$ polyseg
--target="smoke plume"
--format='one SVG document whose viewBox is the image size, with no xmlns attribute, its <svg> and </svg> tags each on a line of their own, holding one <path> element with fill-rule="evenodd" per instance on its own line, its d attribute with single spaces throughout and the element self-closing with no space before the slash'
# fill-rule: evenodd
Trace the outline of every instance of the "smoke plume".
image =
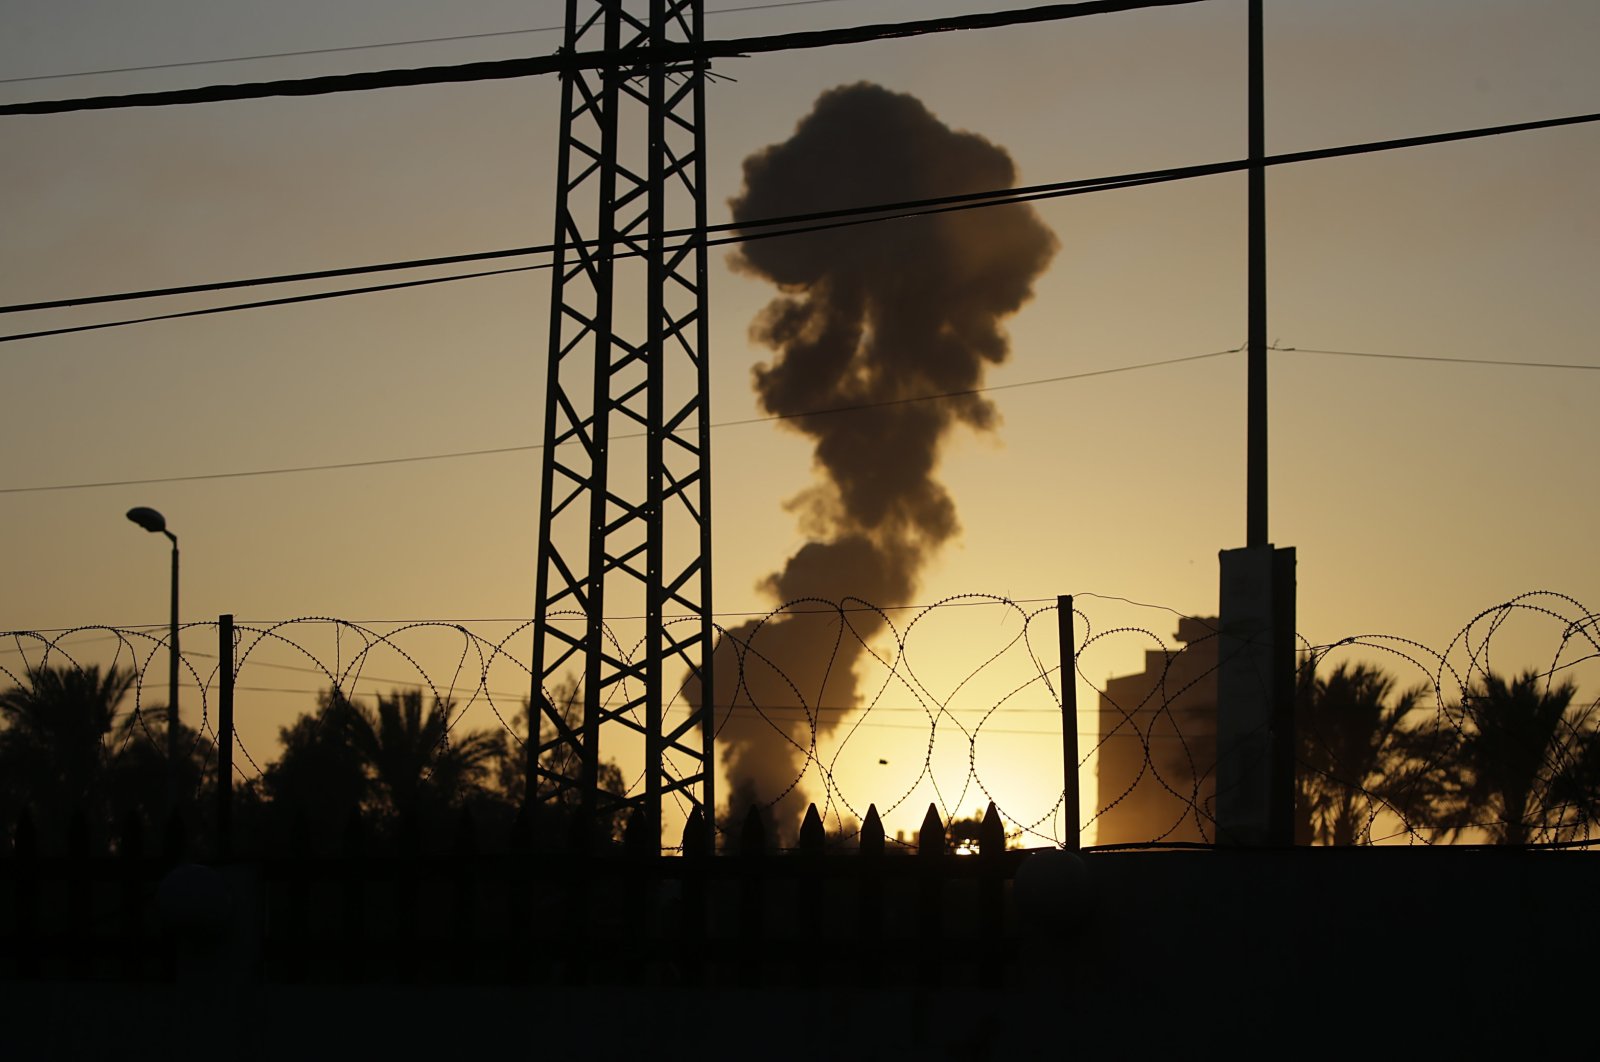
<svg viewBox="0 0 1600 1062">
<path fill-rule="evenodd" d="M 960 530 L 953 499 L 935 477 L 943 441 L 957 423 L 985 432 L 997 424 L 995 407 L 979 394 L 922 402 L 920 396 L 981 388 L 987 366 L 1004 361 L 1009 345 L 1000 321 L 1023 305 L 1057 247 L 1053 234 L 1027 205 L 1007 205 L 746 242 L 735 267 L 775 283 L 782 293 L 757 316 L 751 334 L 775 353 L 753 373 L 761 407 L 814 441 L 815 483 L 790 502 L 809 541 L 759 587 L 781 603 L 809 599 L 890 607 L 911 602 L 922 566 Z M 1016 173 L 1008 153 L 977 134 L 949 129 L 914 97 L 862 82 L 824 92 L 790 138 L 745 159 L 743 192 L 730 203 L 735 222 L 877 203 L 890 203 L 1012 187 Z M 717 714 L 736 824 L 749 804 L 766 805 L 786 797 L 780 820 L 791 837 L 803 806 L 795 798 L 816 735 L 838 724 L 840 708 L 858 705 L 856 664 L 884 621 L 875 611 L 829 611 L 799 616 L 798 609 L 727 632 L 745 651 L 742 661 L 725 639 L 715 656 Z M 861 406 L 867 410 L 828 413 L 814 411 Z"/>
</svg>

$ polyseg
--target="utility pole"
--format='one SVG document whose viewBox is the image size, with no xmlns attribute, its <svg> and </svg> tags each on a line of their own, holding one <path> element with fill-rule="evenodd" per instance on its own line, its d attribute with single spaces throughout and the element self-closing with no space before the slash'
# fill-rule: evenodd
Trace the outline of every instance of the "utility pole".
<svg viewBox="0 0 1600 1062">
<path fill-rule="evenodd" d="M 1264 60 L 1262 16 L 1262 0 L 1250 0 L 1248 22 L 1248 203 L 1247 448 L 1247 546 L 1263 547 L 1269 543 L 1268 513 L 1268 410 L 1266 217 L 1265 204 Z"/>
<path fill-rule="evenodd" d="M 1221 552 L 1219 607 L 1222 628 L 1219 641 L 1216 838 L 1220 844 L 1281 847 L 1293 842 L 1293 710 L 1296 597 L 1295 550 L 1271 546 L 1268 522 L 1268 398 L 1264 95 L 1264 57 L 1262 0 L 1248 0 L 1248 195 L 1246 547 Z"/>
</svg>

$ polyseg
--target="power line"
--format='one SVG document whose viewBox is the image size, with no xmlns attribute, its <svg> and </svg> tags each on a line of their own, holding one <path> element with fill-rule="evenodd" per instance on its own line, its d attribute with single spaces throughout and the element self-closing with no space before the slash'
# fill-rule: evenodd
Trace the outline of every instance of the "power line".
<svg viewBox="0 0 1600 1062">
<path fill-rule="evenodd" d="M 869 205 L 707 226 L 706 233 L 730 232 L 734 235 L 706 240 L 708 246 L 718 246 L 997 205 L 1029 202 L 1239 172 L 1248 168 L 1249 160 L 1230 161 L 970 193 L 897 203 Z M 0 314 L 61 308 L 426 267 L 553 252 L 554 244 L 264 277 L 0 306 Z M 347 289 L 161 315 L 0 336 L 0 344 L 101 329 L 364 294 L 549 268 L 549 263 Z M 1268 167 L 1440 144 L 1600 121 L 1600 112 L 1296 152 L 1267 157 Z M 662 234 L 669 239 L 692 235 L 691 230 L 679 229 Z M 637 257 L 638 250 L 614 253 L 614 258 Z M 594 247 L 594 240 L 569 246 Z"/>
<path fill-rule="evenodd" d="M 550 262 L 531 265 L 421 279 L 283 297 L 126 319 L 4 335 L 0 337 L 0 343 L 15 342 L 149 323 L 175 320 L 248 310 L 283 306 L 330 300 L 349 296 L 407 289 L 451 282 L 550 269 Z"/>
<path fill-rule="evenodd" d="M 542 450 L 542 443 L 529 445 L 350 462 L 259 469 L 243 471 L 176 476 L 10 488 L 0 488 L 0 494 L 8 494 L 85 489 L 240 478 L 371 467 Z"/>
<path fill-rule="evenodd" d="M 274 59 L 345 53 L 440 43 L 448 43 L 557 32 L 565 29 L 563 25 L 550 26 L 454 35 L 397 41 L 258 54 L 243 56 L 172 62 L 115 68 L 109 68 L 7 78 L 0 78 L 0 85 L 113 74 L 184 68 Z M 781 0 L 775 3 L 758 4 L 708 10 L 707 16 L 840 2 L 843 0 Z"/>
<path fill-rule="evenodd" d="M 884 214 L 878 211 L 896 208 L 851 208 L 831 213 L 844 219 L 830 222 L 732 235 L 704 240 L 705 247 L 725 246 L 787 236 L 813 234 L 826 231 L 998 205 L 1020 203 L 1181 179 L 1175 172 L 1153 177 L 1114 178 L 1063 183 L 1058 189 L 1030 194 L 982 193 L 944 198 L 962 201 L 949 205 Z M 0 336 L 0 343 L 15 342 L 121 327 L 317 301 L 554 268 L 552 261 L 538 264 L 291 296 L 83 325 L 76 325 Z M 644 256 L 645 251 L 631 248 L 611 254 L 613 260 Z M 219 282 L 222 287 L 250 286 L 251 281 Z M 742 227 L 735 222 L 715 227 L 720 231 Z M 666 248 L 670 252 L 685 249 L 687 243 Z M 102 301 L 117 301 L 117 296 L 97 297 Z M 45 308 L 45 303 L 19 309 Z M 877 215 L 863 217 L 851 216 L 865 213 Z M 181 293 L 180 288 L 167 293 Z"/>
<path fill-rule="evenodd" d="M 523 247 L 328 269 L 287 274 L 74 297 L 20 304 L 0 306 L 0 314 L 5 314 L 81 307 L 155 298 L 207 293 L 245 288 L 405 270 L 549 253 L 555 249 L 553 244 Z"/>
<path fill-rule="evenodd" d="M 516 446 L 358 461 L 191 475 L 21 487 L 0 488 L 0 494 L 13 494 L 239 478 L 382 466 L 503 454 L 541 451 L 545 447 L 540 443 Z M 1179 364 L 1218 357 L 1238 352 L 1243 348 L 1235 347 L 1229 349 L 1026 381 L 866 403 L 712 423 L 714 429 L 825 415 L 855 412 L 919 402 L 944 400 L 1003 390 L 1063 382 Z M 644 432 L 611 435 L 612 440 L 644 438 Z M 690 434 L 699 428 L 691 425 L 681 430 Z"/>
<path fill-rule="evenodd" d="M 203 474 L 5 488 L 0 488 L 0 494 L 31 493 L 254 477 L 361 468 L 541 451 L 544 444 L 523 445 L 356 461 Z M 1080 380 L 1207 360 L 1241 352 L 1240 346 L 1215 351 L 971 389 L 766 416 L 714 422 L 709 427 L 719 429 L 809 417 L 867 411 L 880 408 Z M 1273 346 L 1278 351 L 1373 359 L 1519 368 L 1600 371 L 1600 365 L 1576 363 L 1527 362 L 1501 359 L 1482 359 Z M 612 436 L 618 440 L 643 438 L 645 433 L 628 433 Z M 719 615 L 756 616 L 768 613 L 736 613 Z M 682 429 L 687 432 L 698 430 L 692 426 Z"/>
<path fill-rule="evenodd" d="M 1103 190 L 1228 172 L 1241 163 L 1220 163 L 1071 180 L 850 207 L 712 224 L 701 230 L 707 234 L 736 233 L 739 240 L 717 240 L 713 245 L 752 240 L 767 235 L 788 235 L 821 231 L 821 226 L 799 228 L 813 223 L 855 218 L 888 221 L 936 212 L 931 208 L 960 206 L 968 209 L 1017 202 L 1029 202 L 1059 194 Z M 169 296 L 205 293 L 249 287 L 298 282 L 553 253 L 558 247 L 554 243 L 268 276 L 68 298 L 0 306 L 0 314 L 60 309 Z M 696 229 L 682 228 L 663 231 L 663 239 L 681 239 L 695 235 Z M 600 248 L 601 240 L 582 240 L 562 245 L 569 250 Z M 638 256 L 635 250 L 613 255 L 621 258 Z M 759 231 L 789 226 L 782 231 L 764 235 Z"/>
<path fill-rule="evenodd" d="M 895 23 L 699 42 L 685 42 L 614 52 L 557 53 L 539 57 L 229 85 L 215 85 L 191 89 L 0 105 L 0 116 L 31 114 L 35 115 L 150 106 L 173 106 L 286 96 L 307 96 L 395 87 L 463 83 L 516 78 L 627 65 L 696 63 L 716 59 L 912 37 L 937 33 L 1028 25 L 1094 15 L 1202 3 L 1210 0 L 1087 0 L 1077 3 Z"/>
<path fill-rule="evenodd" d="M 1242 346 L 1154 361 L 1031 380 L 935 394 L 832 407 L 802 412 L 713 423 L 712 428 L 738 426 L 775 421 L 862 411 L 933 400 L 941 400 L 993 392 L 1083 379 L 1205 360 L 1241 352 Z"/>
<path fill-rule="evenodd" d="M 1503 367 L 1600 371 L 1600 364 L 1537 362 L 1497 359 L 1462 358 L 1439 356 L 1382 353 L 1279 346 L 1275 344 L 1268 348 L 1277 351 L 1359 358 Z"/>
<path fill-rule="evenodd" d="M 244 62 L 344 53 L 427 44 L 455 42 L 560 31 L 563 26 L 549 26 L 517 30 L 497 31 L 378 43 L 289 51 L 207 59 L 170 62 L 112 68 L 102 68 L 6 78 L 0 78 L 0 84 L 13 84 L 84 77 L 178 69 Z"/>
</svg>

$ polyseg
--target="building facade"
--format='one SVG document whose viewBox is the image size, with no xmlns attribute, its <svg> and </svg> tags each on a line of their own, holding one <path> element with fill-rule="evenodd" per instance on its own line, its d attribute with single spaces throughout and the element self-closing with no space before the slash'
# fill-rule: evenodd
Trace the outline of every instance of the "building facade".
<svg viewBox="0 0 1600 1062">
<path fill-rule="evenodd" d="M 1182 617 L 1176 635 L 1177 649 L 1148 651 L 1142 673 L 1109 678 L 1099 699 L 1096 841 L 1102 844 L 1160 841 L 1205 842 L 1214 841 L 1218 639 L 1216 618 Z"/>
</svg>

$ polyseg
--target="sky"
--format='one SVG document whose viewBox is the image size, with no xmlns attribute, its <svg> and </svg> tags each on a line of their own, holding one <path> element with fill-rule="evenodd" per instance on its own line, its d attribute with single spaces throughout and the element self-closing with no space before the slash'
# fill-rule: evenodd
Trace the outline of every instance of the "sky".
<svg viewBox="0 0 1600 1062">
<path fill-rule="evenodd" d="M 183 620 L 338 617 L 374 628 L 446 620 L 526 661 L 534 591 L 539 456 L 536 450 L 303 473 L 59 490 L 37 489 L 531 446 L 541 438 L 549 280 L 530 272 L 322 302 L 0 344 L 5 470 L 0 475 L 0 631 L 164 623 L 167 548 L 120 517 L 136 504 L 160 509 L 183 543 Z M 1443 651 L 1474 615 L 1529 590 L 1570 595 L 1569 618 L 1600 602 L 1592 428 L 1600 371 L 1471 364 L 1470 359 L 1597 365 L 1600 129 L 1579 126 L 1272 169 L 1267 184 L 1271 393 L 1270 538 L 1298 550 L 1298 630 L 1314 644 L 1385 633 Z M 988 594 L 1038 609 L 1071 592 L 1096 629 L 1134 627 L 1085 653 L 1082 698 L 1107 676 L 1140 670 L 1151 634 L 1171 644 L 1178 614 L 1215 615 L 1218 550 L 1244 545 L 1244 357 L 1239 354 L 1074 380 L 1045 380 L 1239 348 L 1245 339 L 1245 177 L 1229 175 L 1037 204 L 1059 247 L 1028 302 L 1005 322 L 1011 352 L 986 378 L 1000 419 L 992 432 L 953 431 L 939 465 L 961 526 L 921 573 L 916 602 Z M 0 303 L 24 302 L 537 244 L 551 239 L 558 97 L 553 77 L 185 107 L 0 119 Z M 945 125 L 981 135 L 1009 153 L 1024 184 L 1236 159 L 1245 155 L 1245 0 L 717 62 L 706 114 L 711 221 L 726 221 L 749 154 L 787 138 L 824 90 L 864 80 L 919 98 Z M 1266 150 L 1277 153 L 1600 111 L 1600 8 L 1586 0 L 1268 0 L 1265 6 Z M 562 12 L 549 2 L 0 2 L 0 101 L 43 99 L 547 54 L 558 42 Z M 984 743 L 930 742 L 913 697 L 896 685 L 839 763 L 840 790 L 856 814 L 874 801 L 909 833 L 929 800 L 966 815 L 992 794 L 1012 818 L 1050 836 L 1062 756 L 1048 692 L 1036 682 L 990 717 Z M 787 502 L 814 481 L 809 440 L 769 422 L 713 430 L 715 610 L 727 622 L 775 607 L 759 585 L 807 540 Z M 929 614 L 908 644 L 925 696 L 981 717 L 1030 676 L 1019 611 L 980 604 Z M 750 327 L 776 289 L 717 253 L 710 282 L 713 422 L 761 417 L 751 370 L 773 357 Z M 708 36 L 743 36 L 1009 8 L 991 0 L 840 0 L 722 12 L 709 3 Z M 430 626 L 373 653 L 367 674 L 408 679 L 420 668 L 447 690 L 460 652 L 484 645 Z M 300 623 L 252 657 L 303 668 L 348 663 L 353 634 Z M 0 316 L 0 335 L 204 306 L 198 298 Z M 1528 614 L 1495 634 L 1496 667 L 1552 666 L 1561 623 Z M 240 733 L 259 761 L 311 694 L 259 694 L 241 709 Z M 309 692 L 320 676 L 280 668 L 240 682 Z M 360 46 L 362 50 L 97 74 L 93 71 Z M 502 660 L 491 684 L 514 697 L 526 683 Z M 1030 631 L 1053 666 L 1054 629 Z M 494 34 L 378 50 L 368 44 Z M 1386 361 L 1313 349 L 1445 359 Z M 958 686 L 1006 644 L 1003 660 Z"/>
</svg>

